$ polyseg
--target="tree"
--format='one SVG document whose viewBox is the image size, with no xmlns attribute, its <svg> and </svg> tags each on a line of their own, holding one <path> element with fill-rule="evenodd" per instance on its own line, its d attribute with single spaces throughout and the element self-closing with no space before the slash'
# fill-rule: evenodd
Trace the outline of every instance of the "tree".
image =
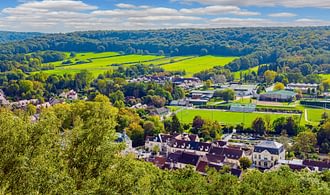
<svg viewBox="0 0 330 195">
<path fill-rule="evenodd" d="M 252 161 L 247 157 L 242 157 L 239 159 L 240 167 L 244 170 L 245 170 L 250 167 L 251 167 L 252 163 Z"/>
<path fill-rule="evenodd" d="M 277 74 L 276 72 L 271 70 L 267 70 L 264 74 L 265 79 L 267 83 L 268 84 L 272 83 L 274 80 Z"/>
<path fill-rule="evenodd" d="M 301 154 L 301 153 L 305 156 L 309 153 L 315 152 L 315 147 L 317 143 L 316 135 L 313 132 L 309 131 L 303 131 L 305 132 L 301 132 L 296 136 L 294 140 L 295 140 L 293 147 L 294 151 L 299 154 Z"/>
<path fill-rule="evenodd" d="M 143 127 L 145 136 L 150 136 L 154 135 L 155 128 L 155 124 L 151 121 L 146 121 L 143 123 Z"/>
<path fill-rule="evenodd" d="M 327 112 L 323 112 L 321 116 L 321 117 L 323 120 L 327 120 L 329 117 L 328 113 Z"/>
<path fill-rule="evenodd" d="M 262 119 L 264 118 L 258 117 L 253 121 L 252 126 L 252 127 L 255 131 L 257 133 L 261 135 L 264 135 L 266 128 L 266 124 L 264 120 Z"/>
<path fill-rule="evenodd" d="M 277 82 L 274 87 L 274 90 L 284 90 L 285 88 L 284 84 L 279 82 Z"/>
<path fill-rule="evenodd" d="M 100 94 L 96 95 L 96 97 L 94 99 L 95 102 L 100 102 L 109 103 L 110 102 L 108 97 L 104 95 Z"/>
<path fill-rule="evenodd" d="M 317 134 L 317 143 L 320 148 L 320 152 L 325 153 L 329 153 L 330 151 L 330 122 L 328 121 L 324 124 L 323 124 Z"/>
<path fill-rule="evenodd" d="M 182 131 L 182 127 L 180 122 L 177 116 L 175 115 L 172 116 L 171 127 L 171 132 L 174 133 L 174 132 L 181 133 Z"/>
<path fill-rule="evenodd" d="M 193 120 L 192 127 L 197 130 L 201 129 L 203 127 L 204 121 L 201 116 L 197 115 L 199 116 L 195 116 Z"/>
<path fill-rule="evenodd" d="M 223 90 L 219 90 L 215 91 L 214 96 L 215 97 L 221 98 L 225 101 L 228 102 L 230 100 L 234 100 L 235 98 L 235 93 L 233 89 L 225 89 Z"/>
<path fill-rule="evenodd" d="M 268 115 L 265 115 L 264 118 L 266 125 L 266 130 L 268 133 L 271 129 L 271 117 L 268 113 Z"/>
<path fill-rule="evenodd" d="M 144 145 L 144 130 L 141 126 L 141 125 L 136 122 L 133 122 L 125 129 L 127 133 L 127 135 L 131 138 L 133 147 L 141 146 Z"/>
<path fill-rule="evenodd" d="M 116 91 L 112 93 L 111 92 L 109 96 L 111 101 L 113 103 L 115 103 L 117 101 L 125 101 L 125 97 L 123 92 L 120 90 L 118 90 Z"/>
</svg>

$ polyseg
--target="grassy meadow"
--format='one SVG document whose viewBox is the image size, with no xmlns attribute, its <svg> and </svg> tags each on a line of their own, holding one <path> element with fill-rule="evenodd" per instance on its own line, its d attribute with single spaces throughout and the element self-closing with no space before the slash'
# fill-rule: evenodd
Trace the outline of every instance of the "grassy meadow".
<svg viewBox="0 0 330 195">
<path fill-rule="evenodd" d="M 229 63 L 235 59 L 237 58 L 235 57 L 227 57 L 211 56 L 210 55 L 206 56 L 198 57 L 174 63 L 164 65 L 163 68 L 168 71 L 186 71 L 186 75 L 187 77 L 191 76 L 196 73 L 205 70 L 210 69 L 216 66 L 223 66 Z"/>
<path fill-rule="evenodd" d="M 321 117 L 324 112 L 326 112 L 330 117 L 330 110 L 318 109 L 309 109 L 311 108 L 307 109 L 306 108 L 307 112 L 308 120 L 312 122 L 319 122 L 323 119 Z"/>
<path fill-rule="evenodd" d="M 217 121 L 225 124 L 232 125 L 243 123 L 246 125 L 244 126 L 250 127 L 252 123 L 255 119 L 257 117 L 265 117 L 266 115 L 270 116 L 271 120 L 272 121 L 273 121 L 278 118 L 283 117 L 288 117 L 293 115 L 291 114 L 283 114 L 261 113 L 244 113 L 232 112 L 217 110 L 211 110 L 191 109 L 187 109 L 181 111 L 177 113 L 177 115 L 180 121 L 184 123 L 192 123 L 194 117 L 198 115 L 202 117 L 203 119 L 207 119 Z M 299 117 L 301 116 L 299 115 L 294 115 Z"/>
<path fill-rule="evenodd" d="M 116 69 L 119 65 L 128 66 L 140 63 L 140 64 L 161 66 L 167 71 L 177 71 L 186 70 L 186 76 L 189 77 L 198 72 L 212 68 L 215 66 L 224 66 L 236 58 L 234 57 L 203 56 L 202 57 L 192 56 L 182 56 L 170 57 L 151 55 L 121 55 L 116 52 L 110 52 L 94 53 L 90 52 L 86 53 L 77 53 L 75 57 L 70 58 L 70 53 L 66 52 L 66 60 L 49 63 L 55 66 L 54 70 L 43 71 L 50 74 L 57 74 L 72 73 L 74 74 L 82 70 L 87 70 L 91 72 L 97 76 L 97 75 L 107 71 Z M 69 60 L 72 62 L 69 64 L 64 64 L 63 62 L 67 61 Z"/>
</svg>

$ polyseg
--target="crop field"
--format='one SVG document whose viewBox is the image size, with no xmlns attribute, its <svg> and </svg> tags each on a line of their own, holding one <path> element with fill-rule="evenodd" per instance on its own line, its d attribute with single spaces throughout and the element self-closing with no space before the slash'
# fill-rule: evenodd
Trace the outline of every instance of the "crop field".
<svg viewBox="0 0 330 195">
<path fill-rule="evenodd" d="M 318 109 L 307 109 L 307 112 L 308 120 L 312 122 L 319 122 L 323 119 L 321 117 L 324 112 L 328 113 L 329 117 L 330 115 L 330 110 Z"/>
<path fill-rule="evenodd" d="M 235 59 L 237 58 L 235 57 L 228 57 L 208 56 L 201 56 L 203 57 L 198 57 L 174 63 L 164 65 L 163 68 L 168 71 L 186 71 L 186 76 L 191 76 L 196 73 L 205 70 L 210 69 L 216 66 L 223 66 L 229 63 Z"/>
<path fill-rule="evenodd" d="M 186 123 L 192 123 L 194 117 L 198 115 L 202 117 L 203 119 L 207 119 L 217 121 L 225 124 L 232 125 L 243 123 L 246 125 L 244 126 L 250 127 L 252 123 L 256 117 L 264 117 L 267 115 L 271 116 L 270 117 L 272 122 L 276 119 L 282 117 L 286 117 L 293 116 L 292 114 L 288 114 L 258 113 L 244 113 L 232 112 L 216 110 L 209 110 L 191 109 L 187 109 L 181 111 L 177 113 L 177 116 L 181 122 Z M 299 115 L 293 115 L 299 117 L 301 116 Z"/>
</svg>

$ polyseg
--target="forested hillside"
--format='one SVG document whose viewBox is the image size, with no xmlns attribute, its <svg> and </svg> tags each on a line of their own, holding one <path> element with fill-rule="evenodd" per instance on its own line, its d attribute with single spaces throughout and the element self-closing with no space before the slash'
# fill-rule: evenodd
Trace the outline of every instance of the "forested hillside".
<svg viewBox="0 0 330 195">
<path fill-rule="evenodd" d="M 99 52 L 108 51 L 117 51 L 129 54 L 147 54 L 151 53 L 164 54 L 173 56 L 182 55 L 205 55 L 242 56 L 228 65 L 226 67 L 232 71 L 244 70 L 257 65 L 268 63 L 272 63 L 279 67 L 287 66 L 291 69 L 306 63 L 312 66 L 320 66 L 330 63 L 330 27 L 307 27 L 303 28 L 243 28 L 221 29 L 188 29 L 166 30 L 121 31 L 99 31 L 77 32 L 65 34 L 50 34 L 35 38 L 23 41 L 0 45 L 0 60 L 7 60 L 0 65 L 4 66 L 14 59 L 22 60 L 22 56 L 16 54 L 22 54 L 39 51 L 47 50 L 84 52 L 87 51 Z M 321 68 L 320 71 L 327 72 L 329 68 Z"/>
<path fill-rule="evenodd" d="M 59 104 L 42 112 L 38 121 L 32 123 L 28 113 L 22 111 L 14 113 L 7 110 L 0 110 L 0 190 L 0 194 L 329 194 L 330 172 L 316 173 L 305 171 L 293 172 L 287 167 L 283 167 L 276 171 L 271 171 L 264 173 L 254 170 L 246 171 L 240 179 L 228 173 L 227 169 L 220 170 L 220 174 L 214 170 L 210 170 L 207 176 L 202 176 L 191 168 L 172 171 L 164 171 L 149 163 L 120 155 L 120 151 L 123 147 L 119 144 L 114 142 L 116 126 L 123 122 L 122 117 L 119 110 L 100 98 L 100 101 L 92 102 L 78 102 L 71 104 Z"/>
<path fill-rule="evenodd" d="M 4 31 L 0 31 L 0 43 L 4 43 L 14 41 L 18 41 L 23 40 L 34 37 L 42 35 L 40 34 L 42 33 L 24 32 L 16 32 Z"/>
</svg>

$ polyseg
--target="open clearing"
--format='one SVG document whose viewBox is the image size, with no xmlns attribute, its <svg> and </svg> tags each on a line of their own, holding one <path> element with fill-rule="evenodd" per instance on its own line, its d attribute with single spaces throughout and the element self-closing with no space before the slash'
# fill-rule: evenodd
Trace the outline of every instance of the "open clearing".
<svg viewBox="0 0 330 195">
<path fill-rule="evenodd" d="M 270 117 L 272 122 L 276 119 L 282 117 L 296 116 L 300 118 L 300 115 L 286 114 L 261 113 L 246 113 L 232 112 L 217 110 L 211 110 L 191 109 L 186 109 L 177 113 L 177 115 L 180 121 L 184 123 L 191 123 L 193 122 L 193 118 L 198 115 L 202 117 L 203 119 L 207 119 L 217 121 L 225 124 L 232 125 L 243 123 L 246 125 L 244 126 L 250 127 L 253 121 L 257 117 L 264 117 L 267 115 L 271 116 Z"/>
<path fill-rule="evenodd" d="M 242 71 L 242 75 L 243 77 L 245 73 L 246 74 L 250 72 L 255 71 L 257 74 L 259 67 L 260 66 L 256 66 L 254 67 L 253 67 L 247 70 L 245 70 L 234 72 L 234 78 L 235 80 L 239 80 L 240 79 L 240 75 Z"/>
<path fill-rule="evenodd" d="M 198 57 L 178 62 L 162 66 L 165 70 L 170 71 L 186 71 L 186 76 L 191 76 L 196 73 L 201 71 L 210 69 L 216 66 L 224 66 L 237 58 L 235 57 L 230 57 L 210 56 L 201 56 L 203 57 Z"/>
<path fill-rule="evenodd" d="M 75 57 L 70 58 L 70 53 L 66 52 L 65 53 L 67 56 L 66 60 L 49 63 L 55 66 L 54 70 L 43 71 L 50 74 L 57 74 L 72 73 L 74 74 L 82 70 L 87 70 L 91 72 L 96 76 L 106 71 L 116 69 L 118 66 L 117 65 L 129 66 L 135 64 L 140 64 L 161 66 L 167 71 L 186 71 L 186 76 L 189 77 L 198 72 L 212 68 L 215 66 L 223 66 L 227 64 L 237 58 L 235 57 L 204 56 L 200 57 L 192 56 L 180 56 L 170 57 L 151 55 L 121 55 L 116 52 L 110 52 L 94 53 L 90 52 L 86 53 L 77 53 Z M 69 60 L 72 62 L 69 64 L 64 64 L 63 62 L 67 61 Z"/>
</svg>

